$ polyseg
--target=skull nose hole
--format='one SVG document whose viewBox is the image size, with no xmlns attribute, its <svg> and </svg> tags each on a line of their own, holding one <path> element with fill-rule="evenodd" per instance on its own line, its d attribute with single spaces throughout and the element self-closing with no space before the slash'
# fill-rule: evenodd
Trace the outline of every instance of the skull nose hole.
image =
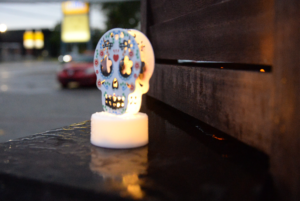
<svg viewBox="0 0 300 201">
<path fill-rule="evenodd" d="M 112 84 L 112 88 L 114 89 L 118 89 L 118 80 L 115 78 L 114 77 Z"/>
</svg>

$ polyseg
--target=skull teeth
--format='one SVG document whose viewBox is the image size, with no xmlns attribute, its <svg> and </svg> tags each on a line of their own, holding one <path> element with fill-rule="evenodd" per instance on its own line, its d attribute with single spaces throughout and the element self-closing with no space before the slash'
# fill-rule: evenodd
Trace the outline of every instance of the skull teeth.
<svg viewBox="0 0 300 201">
<path fill-rule="evenodd" d="M 125 97 L 123 96 L 115 96 L 107 95 L 106 93 L 105 98 L 105 105 L 113 109 L 119 109 L 124 107 L 124 105 Z"/>
</svg>

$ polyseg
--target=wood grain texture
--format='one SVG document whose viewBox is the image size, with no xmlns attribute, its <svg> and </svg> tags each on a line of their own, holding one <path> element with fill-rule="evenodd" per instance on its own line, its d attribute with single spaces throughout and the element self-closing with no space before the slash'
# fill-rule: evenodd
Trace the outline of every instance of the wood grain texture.
<svg viewBox="0 0 300 201">
<path fill-rule="evenodd" d="M 230 0 L 202 8 L 170 20 L 155 24 L 149 27 L 148 37 L 149 37 L 154 49 L 156 58 L 163 59 L 186 59 L 206 61 L 220 61 L 238 63 L 243 63 L 272 65 L 273 59 L 273 16 L 274 12 L 272 0 L 265 1 L 257 0 L 249 0 L 245 1 L 235 0 Z M 152 8 L 151 18 L 156 14 Z"/>
<path fill-rule="evenodd" d="M 152 13 L 151 18 L 151 24 L 149 24 L 149 26 L 167 21 L 193 12 L 197 10 L 206 8 L 207 7 L 215 4 L 224 2 L 229 0 L 184 0 L 186 1 L 178 0 L 150 0 L 149 3 L 148 7 L 150 12 Z"/>
<path fill-rule="evenodd" d="M 146 36 L 147 34 L 147 28 L 148 24 L 147 21 L 148 17 L 147 16 L 148 12 L 147 9 L 148 11 L 147 3 L 148 5 L 148 0 L 142 0 L 141 3 L 141 30 Z"/>
<path fill-rule="evenodd" d="M 244 1 L 234 0 L 223 1 L 205 0 L 183 2 L 178 0 L 170 1 L 148 0 L 147 9 L 148 13 L 146 30 L 154 48 L 156 58 L 173 60 L 182 59 L 236 63 L 272 65 L 271 73 L 261 73 L 170 65 L 156 64 L 156 69 L 151 80 L 149 95 L 166 103 L 242 141 L 267 153 L 270 157 L 271 171 L 282 200 L 300 200 L 300 140 L 299 132 L 300 128 L 300 38 L 300 2 L 296 0 L 268 0 L 264 1 L 254 0 L 248 0 Z"/>
<path fill-rule="evenodd" d="M 154 74 L 150 82 L 150 86 L 149 95 L 174 107 L 232 136 L 269 154 L 272 137 L 270 132 L 271 130 L 272 102 L 270 98 L 272 95 L 272 78 L 271 74 L 217 69 L 201 68 L 196 68 L 180 66 L 156 64 Z"/>
<path fill-rule="evenodd" d="M 275 46 L 274 69 L 274 87 L 276 88 L 275 101 L 275 110 L 273 132 L 273 142 L 271 158 L 271 169 L 273 174 L 279 191 L 280 191 L 282 200 L 300 200 L 300 159 L 299 155 L 300 151 L 300 70 L 299 66 L 300 64 L 300 13 L 300 2 L 297 0 L 290 0 L 284 1 L 276 0 L 275 9 L 276 16 L 275 21 Z"/>
</svg>

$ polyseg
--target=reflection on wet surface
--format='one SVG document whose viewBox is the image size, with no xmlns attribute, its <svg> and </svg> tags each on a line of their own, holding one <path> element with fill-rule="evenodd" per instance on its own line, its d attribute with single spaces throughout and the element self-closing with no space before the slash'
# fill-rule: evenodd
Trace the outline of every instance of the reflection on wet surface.
<svg viewBox="0 0 300 201">
<path fill-rule="evenodd" d="M 103 178 L 105 186 L 110 186 L 114 190 L 120 192 L 121 197 L 131 197 L 135 199 L 141 199 L 145 194 L 141 189 L 141 181 L 139 178 L 140 175 L 145 175 L 147 171 L 147 161 L 148 148 L 147 146 L 139 148 L 134 149 L 120 150 L 112 149 L 108 149 L 92 146 L 91 149 L 91 156 L 90 169 L 95 173 L 96 173 Z"/>
</svg>

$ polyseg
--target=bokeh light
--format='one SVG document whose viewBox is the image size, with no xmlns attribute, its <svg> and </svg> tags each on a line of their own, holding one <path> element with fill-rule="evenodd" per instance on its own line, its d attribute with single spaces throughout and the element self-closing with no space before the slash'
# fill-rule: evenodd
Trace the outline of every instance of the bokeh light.
<svg viewBox="0 0 300 201">
<path fill-rule="evenodd" d="M 63 61 L 66 62 L 70 62 L 72 59 L 71 55 L 66 55 L 64 56 L 63 57 Z"/>
<path fill-rule="evenodd" d="M 0 32 L 2 33 L 6 32 L 7 28 L 8 27 L 4 24 L 0 24 Z"/>
</svg>

